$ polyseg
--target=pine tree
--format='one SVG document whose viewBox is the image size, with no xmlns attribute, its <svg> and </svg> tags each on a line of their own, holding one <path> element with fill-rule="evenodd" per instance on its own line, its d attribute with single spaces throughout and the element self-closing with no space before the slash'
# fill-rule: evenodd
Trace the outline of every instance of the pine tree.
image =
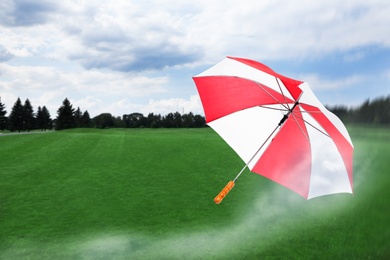
<svg viewBox="0 0 390 260">
<path fill-rule="evenodd" d="M 82 127 L 90 127 L 91 125 L 91 121 L 90 116 L 87 110 L 83 113 L 82 118 Z"/>
<path fill-rule="evenodd" d="M 40 129 L 42 131 L 53 128 L 52 127 L 52 122 L 49 111 L 48 111 L 46 107 L 44 105 L 42 108 L 39 106 L 36 114 L 35 123 L 36 129 Z"/>
<path fill-rule="evenodd" d="M 42 110 L 40 106 L 38 106 L 36 117 L 36 123 L 37 129 L 43 130 L 44 129 L 43 126 L 43 115 Z"/>
<path fill-rule="evenodd" d="M 23 107 L 23 129 L 28 131 L 28 132 L 33 129 L 34 129 L 34 114 L 32 106 L 30 101 L 28 100 L 30 99 L 26 99 L 24 104 Z"/>
<path fill-rule="evenodd" d="M 74 114 L 75 118 L 76 127 L 82 127 L 82 113 L 79 107 L 78 107 Z"/>
<path fill-rule="evenodd" d="M 43 124 L 43 129 L 52 129 L 52 121 L 51 116 L 47 108 L 45 107 L 47 106 L 43 106 L 42 108 Z"/>
<path fill-rule="evenodd" d="M 58 113 L 55 128 L 58 130 L 73 128 L 76 126 L 75 115 L 74 117 L 75 111 L 67 98 L 64 99 L 63 104 L 58 110 L 57 113 Z"/>
<path fill-rule="evenodd" d="M 52 121 L 50 117 L 50 113 L 49 112 L 45 106 L 41 107 L 43 108 L 39 107 L 38 108 L 36 119 L 37 129 L 44 130 L 51 129 L 52 127 Z"/>
<path fill-rule="evenodd" d="M 23 120 L 23 114 L 24 116 L 23 107 L 20 98 L 18 98 L 13 107 L 11 113 L 9 117 L 10 129 L 12 131 L 17 131 L 19 132 L 23 130 L 24 123 Z"/>
<path fill-rule="evenodd" d="M 0 98 L 0 130 L 3 130 L 7 128 L 7 118 L 5 116 L 7 112 L 5 109 L 5 105 L 2 103 L 1 102 L 1 96 Z"/>
</svg>

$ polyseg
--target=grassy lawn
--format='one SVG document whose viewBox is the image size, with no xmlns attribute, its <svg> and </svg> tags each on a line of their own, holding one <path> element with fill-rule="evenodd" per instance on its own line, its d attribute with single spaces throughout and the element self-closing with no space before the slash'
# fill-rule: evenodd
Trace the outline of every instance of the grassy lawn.
<svg viewBox="0 0 390 260">
<path fill-rule="evenodd" d="M 350 133 L 355 146 L 354 169 L 355 195 L 343 194 L 320 197 L 307 201 L 290 191 L 256 174 L 246 171 L 237 182 L 236 186 L 220 205 L 214 205 L 213 199 L 226 183 L 234 177 L 244 164 L 212 129 L 111 129 L 105 130 L 79 129 L 41 134 L 17 135 L 0 135 L 0 259 L 217 259 L 258 258 L 368 259 L 386 258 L 390 256 L 390 206 L 390 129 L 350 127 Z"/>
</svg>

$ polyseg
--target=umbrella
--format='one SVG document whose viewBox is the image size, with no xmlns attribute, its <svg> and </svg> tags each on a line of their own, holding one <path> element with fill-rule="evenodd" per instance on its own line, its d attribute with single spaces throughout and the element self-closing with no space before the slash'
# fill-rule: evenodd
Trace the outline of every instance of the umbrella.
<svg viewBox="0 0 390 260">
<path fill-rule="evenodd" d="M 345 127 L 339 118 L 325 108 L 315 96 L 306 82 L 289 78 L 275 72 L 270 68 L 258 62 L 248 59 L 233 57 L 226 57 L 225 59 L 193 78 L 197 88 L 203 107 L 207 124 L 218 133 L 237 154 L 244 161 L 245 165 L 232 182 L 231 180 L 214 200 L 218 205 L 234 185 L 237 179 L 247 167 L 253 172 L 261 175 L 293 191 L 307 199 L 329 194 L 342 193 L 352 193 L 353 187 L 353 145 L 350 137 Z"/>
</svg>

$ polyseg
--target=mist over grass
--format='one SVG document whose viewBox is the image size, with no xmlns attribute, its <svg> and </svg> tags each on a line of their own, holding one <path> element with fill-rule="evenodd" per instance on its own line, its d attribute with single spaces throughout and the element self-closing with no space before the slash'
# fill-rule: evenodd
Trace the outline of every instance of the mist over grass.
<svg viewBox="0 0 390 260">
<path fill-rule="evenodd" d="M 81 129 L 37 135 L 17 135 L 0 137 L 0 170 L 0 258 L 5 259 L 130 259 L 200 259 L 275 258 L 380 258 L 390 255 L 387 243 L 390 239 L 388 202 L 390 193 L 388 187 L 390 180 L 389 175 L 390 135 L 388 129 L 362 128 L 353 127 L 349 129 L 355 147 L 354 168 L 354 194 L 340 194 L 320 197 L 308 201 L 285 188 L 255 174 L 245 171 L 234 188 L 220 205 L 215 205 L 212 200 L 220 190 L 241 168 L 243 164 L 234 153 L 211 129 L 145 130 L 87 130 Z"/>
</svg>

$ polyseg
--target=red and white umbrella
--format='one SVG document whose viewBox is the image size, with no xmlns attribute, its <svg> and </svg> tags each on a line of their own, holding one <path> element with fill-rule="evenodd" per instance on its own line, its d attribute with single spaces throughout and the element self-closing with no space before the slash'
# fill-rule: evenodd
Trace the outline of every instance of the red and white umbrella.
<svg viewBox="0 0 390 260">
<path fill-rule="evenodd" d="M 242 172 L 247 167 L 253 172 L 261 175 L 292 190 L 307 199 L 329 194 L 340 193 L 352 193 L 353 185 L 353 144 L 345 127 L 339 118 L 325 108 L 315 96 L 307 83 L 286 77 L 275 72 L 270 68 L 256 61 L 240 58 L 228 57 L 217 64 L 193 78 L 199 93 L 204 110 L 207 124 L 217 132 L 241 158 L 245 162 L 245 166 L 214 200 L 219 204 Z"/>
</svg>

